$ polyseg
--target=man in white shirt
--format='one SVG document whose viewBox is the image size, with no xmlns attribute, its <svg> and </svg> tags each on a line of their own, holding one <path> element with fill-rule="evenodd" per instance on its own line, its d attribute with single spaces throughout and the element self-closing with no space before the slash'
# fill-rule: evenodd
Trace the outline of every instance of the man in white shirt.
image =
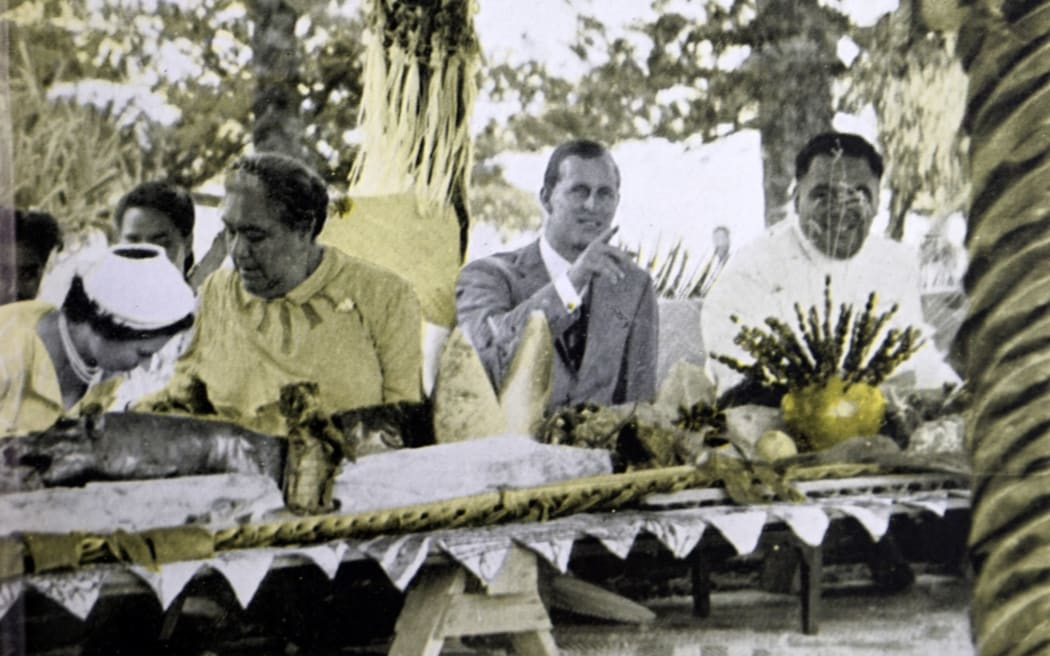
<svg viewBox="0 0 1050 656">
<path fill-rule="evenodd" d="M 530 313 L 538 310 L 545 313 L 555 349 L 552 395 L 548 410 L 585 402 L 608 404 L 651 399 L 655 390 L 658 325 L 656 297 L 649 275 L 633 263 L 629 254 L 608 244 L 617 229 L 611 226 L 619 200 L 619 171 L 607 148 L 593 141 L 574 140 L 558 146 L 548 163 L 539 197 L 547 215 L 541 238 L 518 251 L 501 253 L 473 262 L 461 271 L 456 288 L 457 322 L 477 350 L 494 384 L 499 387 Z"/>
<path fill-rule="evenodd" d="M 765 328 L 764 320 L 771 315 L 795 327 L 795 303 L 805 311 L 815 305 L 822 310 L 825 276 L 829 276 L 836 317 L 841 303 L 853 304 L 855 313 L 860 314 L 871 291 L 877 294 L 876 312 L 882 313 L 897 303 L 898 309 L 888 327 L 914 326 L 921 331 L 927 343 L 898 370 L 897 375 L 913 376 L 918 387 L 928 388 L 959 380 L 933 345 L 934 330 L 923 321 L 918 256 L 902 244 L 869 232 L 878 206 L 879 181 L 883 170 L 882 158 L 866 140 L 853 134 L 827 133 L 814 137 L 797 155 L 795 207 L 798 219 L 783 221 L 734 255 L 704 301 L 701 322 L 704 343 L 710 354 L 724 354 L 750 363 L 753 358 L 732 342 L 743 324 Z M 709 357 L 710 368 L 722 393 L 743 381 L 739 373 Z"/>
</svg>

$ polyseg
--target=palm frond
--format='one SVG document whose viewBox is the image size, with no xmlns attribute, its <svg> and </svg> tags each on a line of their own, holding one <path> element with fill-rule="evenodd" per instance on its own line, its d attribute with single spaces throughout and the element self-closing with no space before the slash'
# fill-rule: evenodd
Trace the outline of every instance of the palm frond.
<svg viewBox="0 0 1050 656">
<path fill-rule="evenodd" d="M 704 280 L 700 264 L 691 260 L 691 255 L 681 239 L 677 239 L 665 253 L 661 252 L 660 243 L 658 239 L 650 255 L 640 246 L 630 249 L 637 264 L 650 273 L 658 295 L 662 298 L 679 300 L 698 297 Z"/>
</svg>

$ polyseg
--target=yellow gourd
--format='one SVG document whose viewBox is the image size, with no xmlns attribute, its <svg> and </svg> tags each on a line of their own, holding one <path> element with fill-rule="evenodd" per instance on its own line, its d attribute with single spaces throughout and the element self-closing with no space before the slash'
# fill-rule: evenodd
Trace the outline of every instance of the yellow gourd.
<svg viewBox="0 0 1050 656">
<path fill-rule="evenodd" d="M 827 448 L 852 437 L 876 435 L 879 431 L 885 416 L 886 401 L 881 391 L 876 387 L 863 383 L 854 383 L 847 386 L 840 376 L 833 376 L 824 384 L 814 384 L 786 393 L 781 401 L 781 409 L 785 422 L 794 434 L 804 437 L 812 451 Z"/>
</svg>

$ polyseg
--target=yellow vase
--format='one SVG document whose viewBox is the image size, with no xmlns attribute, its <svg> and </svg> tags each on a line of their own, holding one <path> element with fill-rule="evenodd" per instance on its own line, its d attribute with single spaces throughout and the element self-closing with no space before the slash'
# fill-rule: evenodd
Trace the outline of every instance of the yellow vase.
<svg viewBox="0 0 1050 656">
<path fill-rule="evenodd" d="M 781 409 L 785 422 L 794 434 L 804 438 L 812 451 L 825 449 L 852 437 L 876 435 L 879 431 L 885 416 L 885 399 L 879 388 L 856 382 L 847 388 L 841 378 L 834 376 L 824 385 L 815 384 L 785 394 L 781 402 Z"/>
</svg>

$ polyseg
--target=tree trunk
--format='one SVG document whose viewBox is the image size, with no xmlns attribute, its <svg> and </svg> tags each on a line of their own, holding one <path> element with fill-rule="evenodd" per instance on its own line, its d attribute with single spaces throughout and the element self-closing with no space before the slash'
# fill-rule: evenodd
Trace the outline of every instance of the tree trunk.
<svg viewBox="0 0 1050 656">
<path fill-rule="evenodd" d="M 969 76 L 965 127 L 970 135 L 971 192 L 967 242 L 971 264 L 965 280 L 971 308 L 956 340 L 973 394 L 973 407 L 967 421 L 967 441 L 973 465 L 973 516 L 969 547 L 977 574 L 972 597 L 972 626 L 981 655 L 1046 653 L 1050 641 L 1050 512 L 1050 384 L 1047 379 L 1050 344 L 1050 185 L 1050 132 L 1044 127 L 1050 123 L 1050 0 L 970 3 L 967 15 L 958 16 L 958 3 L 922 0 L 926 21 L 951 20 L 960 30 L 957 53 Z"/>
<path fill-rule="evenodd" d="M 248 3 L 249 13 L 254 25 L 251 44 L 253 53 L 252 67 L 257 81 L 252 104 L 254 120 L 252 128 L 253 143 L 257 151 L 277 151 L 306 161 L 306 155 L 302 141 L 303 127 L 300 115 L 302 96 L 299 90 L 300 73 L 298 44 L 294 32 L 298 16 L 296 10 L 283 0 L 252 0 Z"/>
<path fill-rule="evenodd" d="M 752 64 L 767 83 L 762 85 L 759 101 L 759 121 L 762 152 L 766 226 L 772 225 L 785 218 L 788 190 L 794 177 L 794 157 L 812 136 L 830 129 L 833 116 L 831 81 L 841 64 L 836 56 L 834 31 L 826 22 L 816 0 L 758 0 L 758 15 L 755 22 L 765 39 L 764 45 L 755 52 Z"/>
</svg>

